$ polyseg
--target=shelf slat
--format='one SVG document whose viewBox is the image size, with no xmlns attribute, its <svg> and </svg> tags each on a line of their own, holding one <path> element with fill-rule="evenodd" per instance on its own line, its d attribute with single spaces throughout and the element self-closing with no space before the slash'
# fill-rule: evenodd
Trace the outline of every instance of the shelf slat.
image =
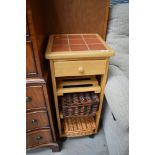
<svg viewBox="0 0 155 155">
<path fill-rule="evenodd" d="M 96 85 L 98 85 L 98 82 L 94 79 L 90 80 L 92 81 L 88 80 L 74 81 L 63 81 L 59 83 L 59 86 L 69 86 L 67 85 L 72 86 L 85 85 L 83 84 L 87 85 L 91 84 Z"/>
<path fill-rule="evenodd" d="M 98 113 L 93 114 L 83 115 L 79 116 L 81 115 L 76 115 L 64 117 L 62 112 L 60 112 L 60 118 L 62 119 L 69 118 L 73 118 L 86 117 L 90 117 L 98 115 L 96 114 Z"/>
<path fill-rule="evenodd" d="M 65 93 L 73 93 L 84 92 L 88 92 L 92 91 L 96 93 L 100 93 L 101 91 L 101 89 L 95 76 L 85 76 L 81 77 L 65 77 L 61 78 L 63 77 L 57 79 L 57 94 L 58 96 L 62 96 Z"/>
<path fill-rule="evenodd" d="M 90 86 L 86 87 L 81 87 L 67 88 L 58 88 L 57 91 L 57 95 L 59 96 L 63 96 L 64 93 L 71 93 L 86 92 L 91 92 L 92 91 L 96 93 L 100 93 L 101 91 L 101 90 L 100 86 Z"/>
</svg>

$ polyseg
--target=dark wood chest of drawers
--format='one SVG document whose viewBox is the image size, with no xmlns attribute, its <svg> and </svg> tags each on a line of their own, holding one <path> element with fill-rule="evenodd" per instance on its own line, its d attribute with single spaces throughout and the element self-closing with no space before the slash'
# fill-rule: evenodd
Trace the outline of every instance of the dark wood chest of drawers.
<svg viewBox="0 0 155 155">
<path fill-rule="evenodd" d="M 48 146 L 47 147 L 52 147 L 52 151 L 59 151 L 60 147 L 58 140 L 57 132 L 57 125 L 55 121 L 55 109 L 53 101 L 52 91 L 49 84 L 50 74 L 44 58 L 45 57 L 43 57 L 46 45 L 46 41 L 47 37 L 41 31 L 40 33 L 41 27 L 38 28 L 39 24 L 42 21 L 37 21 L 35 16 L 40 8 L 39 6 L 35 6 L 35 8 L 33 11 L 33 2 L 31 5 L 31 1 L 27 0 L 27 11 L 26 16 L 27 20 L 26 31 L 26 142 L 26 148 L 29 149 Z M 39 19 L 42 20 L 42 18 Z"/>
</svg>

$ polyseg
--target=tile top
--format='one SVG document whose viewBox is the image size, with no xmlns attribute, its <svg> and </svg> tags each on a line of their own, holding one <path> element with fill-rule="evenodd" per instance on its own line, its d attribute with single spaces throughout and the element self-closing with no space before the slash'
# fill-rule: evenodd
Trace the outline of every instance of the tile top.
<svg viewBox="0 0 155 155">
<path fill-rule="evenodd" d="M 101 59 L 102 58 L 109 57 L 113 56 L 115 52 L 111 49 L 101 37 L 97 34 L 60 34 L 56 35 L 50 35 L 47 48 L 46 50 L 45 57 L 46 59 L 57 60 L 75 59 L 88 58 L 97 58 Z"/>
<path fill-rule="evenodd" d="M 51 51 L 56 52 L 61 52 L 78 51 L 82 51 L 103 50 L 107 50 L 104 44 L 99 37 L 95 34 L 64 34 L 60 35 L 54 35 L 53 38 L 53 42 Z"/>
</svg>

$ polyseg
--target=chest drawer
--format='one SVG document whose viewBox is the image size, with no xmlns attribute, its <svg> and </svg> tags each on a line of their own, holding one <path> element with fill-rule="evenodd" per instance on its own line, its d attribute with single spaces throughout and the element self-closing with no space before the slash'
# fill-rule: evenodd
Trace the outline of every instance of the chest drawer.
<svg viewBox="0 0 155 155">
<path fill-rule="evenodd" d="M 51 131 L 48 129 L 44 130 L 41 130 L 27 133 L 26 136 L 26 147 L 29 148 L 43 144 L 47 144 L 53 141 L 51 134 Z"/>
<path fill-rule="evenodd" d="M 34 57 L 33 48 L 32 50 L 33 46 L 32 48 L 32 43 L 29 41 L 27 41 L 26 44 L 26 74 L 29 75 L 36 75 L 37 74 L 37 70 Z"/>
<path fill-rule="evenodd" d="M 46 107 L 45 103 L 45 99 L 44 95 L 43 88 L 42 86 L 28 86 L 26 89 L 26 106 L 27 110 L 30 109 L 38 109 L 43 108 L 45 109 Z"/>
<path fill-rule="evenodd" d="M 54 62 L 55 74 L 56 77 L 67 76 L 73 76 L 90 75 L 97 75 L 104 74 L 105 72 L 106 65 L 106 61 L 104 60 L 87 60 L 83 61 L 66 61 Z"/>
<path fill-rule="evenodd" d="M 49 127 L 49 122 L 48 118 L 47 113 L 46 111 L 40 111 L 36 112 L 31 112 L 26 114 L 26 129 L 27 131 L 30 130 L 41 128 Z"/>
</svg>

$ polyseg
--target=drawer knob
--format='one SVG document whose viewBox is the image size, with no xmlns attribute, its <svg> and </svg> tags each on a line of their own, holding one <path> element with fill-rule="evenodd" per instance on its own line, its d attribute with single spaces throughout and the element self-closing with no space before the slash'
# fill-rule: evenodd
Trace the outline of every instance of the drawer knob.
<svg viewBox="0 0 155 155">
<path fill-rule="evenodd" d="M 33 125 L 37 124 L 39 122 L 35 119 L 34 119 L 31 121 Z"/>
<path fill-rule="evenodd" d="M 38 136 L 34 139 L 39 140 L 43 139 L 43 137 L 42 136 Z"/>
<path fill-rule="evenodd" d="M 84 71 L 83 67 L 79 67 L 78 70 L 80 73 L 83 73 Z"/>
<path fill-rule="evenodd" d="M 26 97 L 26 103 L 28 103 L 32 101 L 32 98 L 27 96 Z"/>
</svg>

